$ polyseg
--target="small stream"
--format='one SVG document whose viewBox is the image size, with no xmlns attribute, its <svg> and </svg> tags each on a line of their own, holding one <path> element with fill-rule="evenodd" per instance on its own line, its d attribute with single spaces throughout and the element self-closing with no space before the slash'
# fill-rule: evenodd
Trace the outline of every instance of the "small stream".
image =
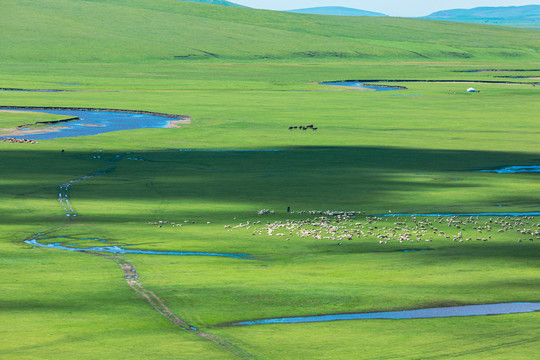
<svg viewBox="0 0 540 360">
<path fill-rule="evenodd" d="M 45 243 L 42 241 L 48 241 L 56 239 L 61 239 L 64 237 L 60 237 L 56 238 L 41 239 L 35 238 L 23 241 L 30 245 L 37 247 L 79 252 L 82 251 L 101 252 L 117 254 L 133 254 L 156 255 L 166 255 L 189 256 L 205 256 L 224 257 L 240 259 L 251 259 L 248 254 L 243 254 L 239 253 L 235 254 L 224 253 L 202 252 L 172 251 L 159 251 L 147 250 L 127 249 L 123 247 L 115 245 L 111 246 L 100 246 L 78 247 L 73 243 L 73 239 L 67 247 L 64 243 L 57 242 Z M 82 240 L 90 240 L 88 239 L 79 239 Z M 98 241 L 104 242 L 102 239 Z"/>
<path fill-rule="evenodd" d="M 499 216 L 522 217 L 520 216 L 540 216 L 540 212 L 481 212 L 477 213 L 397 213 L 374 215 L 370 215 L 373 216 L 383 217 L 400 216 L 407 216 L 430 217 L 443 217 L 466 216 L 484 216 L 482 217 L 490 216 L 494 217 Z"/>
<path fill-rule="evenodd" d="M 536 166 L 509 166 L 504 168 L 492 170 L 480 170 L 477 172 L 492 172 L 500 174 L 526 173 L 540 173 L 540 166 L 534 165 Z"/>
<path fill-rule="evenodd" d="M 265 319 L 233 323 L 232 326 L 260 325 L 265 324 L 288 324 L 299 323 L 322 322 L 344 320 L 386 319 L 391 319 L 395 320 L 402 319 L 418 319 L 437 318 L 458 317 L 481 316 L 492 315 L 513 314 L 540 311 L 540 303 L 518 302 L 514 303 L 508 303 L 446 307 L 422 309 L 399 311 L 347 314 L 324 315 L 316 316 L 296 317 Z"/>
</svg>

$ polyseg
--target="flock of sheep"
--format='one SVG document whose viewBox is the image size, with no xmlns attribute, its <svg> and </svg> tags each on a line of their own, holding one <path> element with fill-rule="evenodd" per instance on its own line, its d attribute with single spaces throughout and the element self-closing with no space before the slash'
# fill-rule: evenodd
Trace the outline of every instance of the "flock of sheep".
<svg viewBox="0 0 540 360">
<path fill-rule="evenodd" d="M 182 227 L 183 225 L 184 224 L 168 221 L 170 220 L 158 220 L 160 221 L 152 222 L 147 223 L 150 225 L 154 225 L 160 228 L 161 228 L 166 225 L 169 225 L 173 227 Z M 185 220 L 182 222 L 192 224 L 196 224 L 196 221 L 189 220 Z M 210 222 L 206 222 L 206 224 L 210 224 Z"/>
<path fill-rule="evenodd" d="M 34 140 L 28 139 L 20 139 L 12 137 L 2 137 L 0 140 L 4 142 L 15 143 L 26 143 L 37 144 L 38 142 Z"/>
<path fill-rule="evenodd" d="M 449 240 L 460 243 L 472 241 L 481 241 L 485 242 L 504 233 L 511 233 L 516 242 L 540 240 L 540 224 L 534 216 L 513 217 L 509 216 L 491 217 L 469 216 L 409 216 L 399 215 L 377 216 L 366 216 L 359 212 L 315 211 L 292 211 L 290 215 L 311 216 L 306 219 L 266 221 L 261 220 L 241 222 L 236 225 L 224 225 L 225 230 L 230 231 L 237 229 L 249 230 L 253 236 L 268 236 L 285 237 L 287 241 L 295 237 L 332 241 L 340 245 L 344 242 L 359 238 L 373 239 L 382 245 L 393 243 L 418 243 L 431 242 L 437 239 Z M 170 226 L 175 227 L 182 227 L 182 222 L 160 221 L 148 223 L 158 227 Z M 273 216 L 275 212 L 268 209 L 264 209 L 257 212 L 259 216 L 269 215 Z M 197 224 L 191 220 L 184 220 L 183 223 Z"/>
<path fill-rule="evenodd" d="M 379 244 L 387 244 L 391 242 L 410 243 L 431 242 L 435 239 L 448 239 L 454 242 L 481 241 L 490 241 L 495 234 L 514 232 L 517 242 L 540 240 L 540 223 L 535 223 L 535 216 L 515 217 L 488 217 L 470 216 L 466 217 L 452 216 L 421 217 L 413 216 L 405 216 L 365 217 L 358 219 L 359 212 L 344 213 L 340 212 L 319 212 L 311 211 L 310 215 L 319 215 L 312 218 L 297 220 L 276 221 L 272 222 L 250 221 L 233 226 L 228 225 L 224 227 L 229 230 L 242 228 L 251 231 L 252 235 L 281 236 L 286 237 L 289 241 L 294 235 L 302 238 L 309 237 L 319 240 L 326 240 L 336 242 L 339 246 L 344 241 L 356 238 L 365 238 L 377 240 Z"/>
</svg>

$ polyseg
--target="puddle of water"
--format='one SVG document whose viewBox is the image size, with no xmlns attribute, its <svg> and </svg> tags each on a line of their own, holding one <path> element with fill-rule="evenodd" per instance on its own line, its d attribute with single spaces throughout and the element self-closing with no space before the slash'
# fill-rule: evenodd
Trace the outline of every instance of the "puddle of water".
<svg viewBox="0 0 540 360">
<path fill-rule="evenodd" d="M 516 303 L 507 303 L 450 307 L 434 308 L 400 311 L 350 314 L 324 315 L 318 316 L 298 317 L 267 319 L 234 323 L 232 325 L 234 326 L 268 324 L 285 324 L 298 323 L 321 322 L 343 320 L 382 319 L 415 319 L 436 318 L 457 317 L 480 316 L 522 313 L 540 311 L 540 303 L 526 303 L 518 302 Z"/>
<path fill-rule="evenodd" d="M 116 246 L 81 247 L 75 247 L 65 246 L 60 243 L 48 243 L 44 244 L 37 241 L 37 239 L 23 241 L 30 245 L 38 247 L 70 251 L 88 251 L 103 252 L 117 254 L 134 254 L 157 255 L 167 255 L 190 256 L 207 256 L 226 257 L 240 259 L 251 259 L 248 254 L 243 254 L 239 253 L 235 254 L 220 253 L 202 252 L 169 251 L 136 250 L 132 249 L 125 249 L 124 247 Z M 59 237 L 54 239 L 61 239 Z"/>
<path fill-rule="evenodd" d="M 327 83 L 320 83 L 320 85 L 344 86 L 352 87 L 365 88 L 377 91 L 385 91 L 404 90 L 404 88 L 379 85 L 376 86 L 364 83 L 352 82 L 331 82 Z"/>
<path fill-rule="evenodd" d="M 40 140 L 48 140 L 57 138 L 87 136 L 116 131 L 149 128 L 166 128 L 171 122 L 182 120 L 177 118 L 147 114 L 130 113 L 126 112 L 98 111 L 66 110 L 30 109 L 6 109 L 9 110 L 26 111 L 33 112 L 38 111 L 44 113 L 69 116 L 78 118 L 78 120 L 48 126 L 47 129 L 52 130 L 51 132 L 13 136 L 16 138 L 20 138 Z"/>
<path fill-rule="evenodd" d="M 477 172 L 492 172 L 501 174 L 520 173 L 540 173 L 540 166 L 510 166 L 501 169 L 491 170 L 480 170 Z"/>
</svg>

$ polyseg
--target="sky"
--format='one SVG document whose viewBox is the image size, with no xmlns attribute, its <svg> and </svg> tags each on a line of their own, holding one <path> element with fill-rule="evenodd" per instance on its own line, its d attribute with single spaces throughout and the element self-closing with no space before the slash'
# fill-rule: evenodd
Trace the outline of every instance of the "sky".
<svg viewBox="0 0 540 360">
<path fill-rule="evenodd" d="M 540 5 L 540 0 L 433 0 L 358 0 L 229 0 L 229 1 L 254 8 L 274 10 L 286 10 L 325 6 L 341 6 L 382 13 L 393 16 L 414 17 L 425 16 L 437 11 L 444 10 L 462 8 L 466 9 L 483 6 L 510 6 L 533 5 Z"/>
</svg>

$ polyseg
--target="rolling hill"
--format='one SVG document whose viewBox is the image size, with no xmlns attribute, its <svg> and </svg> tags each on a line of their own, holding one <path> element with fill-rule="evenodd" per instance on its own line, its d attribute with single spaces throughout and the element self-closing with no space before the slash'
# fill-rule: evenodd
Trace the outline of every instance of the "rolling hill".
<svg viewBox="0 0 540 360">
<path fill-rule="evenodd" d="M 291 10 L 286 11 L 288 12 L 308 14 L 326 15 L 345 16 L 387 16 L 387 15 L 380 13 L 362 10 L 352 8 L 336 6 L 327 6 L 323 7 L 318 7 L 301 9 Z"/>
<path fill-rule="evenodd" d="M 417 19 L 382 17 L 338 17 L 300 14 L 235 7 L 217 6 L 172 0 L 98 0 L 81 2 L 76 0 L 4 0 L 0 17 L 0 62 L 18 63 L 31 62 L 109 62 L 189 61 L 209 59 L 213 61 L 234 61 L 273 60 L 277 61 L 318 60 L 384 61 L 395 60 L 481 60 L 486 59 L 535 60 L 539 57 L 540 39 L 528 30 Z"/>
<path fill-rule="evenodd" d="M 422 18 L 429 19 L 454 21 L 486 24 L 521 27 L 536 28 L 540 28 L 540 5 L 529 5 L 525 6 L 495 7 L 479 7 L 471 9 L 455 9 L 436 12 Z"/>
</svg>

